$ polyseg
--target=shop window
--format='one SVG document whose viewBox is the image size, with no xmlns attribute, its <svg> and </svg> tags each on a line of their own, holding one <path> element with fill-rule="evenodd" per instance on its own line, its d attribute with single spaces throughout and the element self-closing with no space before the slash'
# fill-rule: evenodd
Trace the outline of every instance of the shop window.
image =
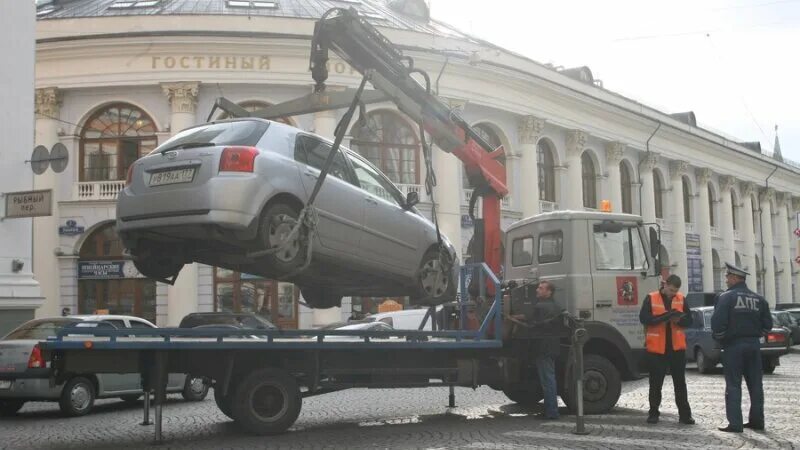
<svg viewBox="0 0 800 450">
<path fill-rule="evenodd" d="M 581 158 L 582 168 L 583 207 L 597 209 L 596 181 L 597 179 L 595 166 L 593 161 L 588 152 L 584 152 Z"/>
<path fill-rule="evenodd" d="M 555 166 L 553 150 L 547 142 L 542 140 L 537 145 L 537 156 L 539 192 L 539 199 L 545 201 L 552 202 L 556 202 L 555 183 Z"/>
<path fill-rule="evenodd" d="M 368 114 L 365 126 L 357 126 L 352 129 L 353 138 L 351 142 L 352 148 L 381 170 L 392 182 L 400 184 L 420 184 L 419 171 L 420 163 L 419 158 L 420 148 L 418 140 L 418 129 L 411 126 L 396 114 L 389 111 L 375 111 Z"/>
<path fill-rule="evenodd" d="M 692 198 L 691 189 L 688 181 L 686 177 L 683 177 L 682 180 L 683 208 L 684 214 L 684 223 L 692 223 L 691 210 L 692 203 L 691 205 Z"/>
<path fill-rule="evenodd" d="M 620 162 L 620 174 L 621 190 L 622 212 L 630 214 L 632 213 L 632 185 L 631 172 L 628 166 L 625 162 Z"/>
<path fill-rule="evenodd" d="M 119 103 L 100 110 L 90 117 L 82 129 L 80 139 L 80 182 L 125 180 L 128 169 L 136 160 L 150 152 L 157 146 L 156 129 L 152 119 L 140 109 L 132 105 Z"/>
<path fill-rule="evenodd" d="M 664 188 L 662 179 L 659 173 L 653 170 L 654 194 L 654 198 L 655 212 L 656 218 L 662 219 L 664 218 L 663 209 L 663 198 Z"/>
<path fill-rule="evenodd" d="M 267 279 L 222 268 L 215 268 L 214 285 L 214 310 L 220 312 L 241 312 L 254 313 L 264 317 L 282 329 L 297 328 L 297 301 L 299 297 L 299 290 L 294 284 Z"/>
</svg>

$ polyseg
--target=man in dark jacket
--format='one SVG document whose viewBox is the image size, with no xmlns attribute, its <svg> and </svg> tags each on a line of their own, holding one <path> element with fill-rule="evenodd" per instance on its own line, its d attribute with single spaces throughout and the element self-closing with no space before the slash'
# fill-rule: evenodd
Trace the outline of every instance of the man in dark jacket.
<svg viewBox="0 0 800 450">
<path fill-rule="evenodd" d="M 540 419 L 554 420 L 559 418 L 557 395 L 557 388 L 555 372 L 555 361 L 560 352 L 560 340 L 557 319 L 563 310 L 553 301 L 554 287 L 551 282 L 544 280 L 539 283 L 536 291 L 537 301 L 532 310 L 532 325 L 538 334 L 543 334 L 547 336 L 533 340 L 533 349 L 535 357 L 535 363 L 543 391 L 544 403 L 544 413 L 536 417 Z"/>
<path fill-rule="evenodd" d="M 762 431 L 765 427 L 764 408 L 764 398 L 762 380 L 762 363 L 759 338 L 771 330 L 773 325 L 769 306 L 764 298 L 748 289 L 745 283 L 747 272 L 726 262 L 726 283 L 729 289 L 718 296 L 711 322 L 713 337 L 720 342 L 723 348 L 722 357 L 723 369 L 726 383 L 725 398 L 728 425 L 719 429 L 726 432 L 742 432 L 744 427 Z M 741 407 L 741 388 L 742 376 L 744 376 L 751 401 L 748 423 L 743 423 Z"/>
<path fill-rule="evenodd" d="M 653 424 L 658 423 L 660 414 L 659 410 L 663 383 L 668 368 L 671 373 L 674 387 L 676 404 L 679 412 L 679 422 L 688 425 L 694 424 L 689 403 L 685 376 L 686 354 L 686 341 L 683 329 L 691 325 L 692 321 L 690 308 L 679 291 L 681 280 L 677 275 L 670 275 L 659 291 L 652 292 L 645 297 L 640 313 L 640 321 L 646 328 L 646 346 L 649 369 L 649 401 L 650 407 L 647 422 Z"/>
</svg>

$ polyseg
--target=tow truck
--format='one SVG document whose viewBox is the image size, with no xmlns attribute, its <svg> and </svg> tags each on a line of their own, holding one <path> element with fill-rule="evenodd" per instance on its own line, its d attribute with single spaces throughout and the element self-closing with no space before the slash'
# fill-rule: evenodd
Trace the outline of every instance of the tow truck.
<svg viewBox="0 0 800 450">
<path fill-rule="evenodd" d="M 521 220 L 506 230 L 504 256 L 500 223 L 500 199 L 508 193 L 504 167 L 497 161 L 504 149 L 491 148 L 460 115 L 431 92 L 429 77 L 353 9 L 333 8 L 315 23 L 309 67 L 316 84 L 313 94 L 251 113 L 221 97 L 214 105 L 232 115 L 272 118 L 350 106 L 337 128 L 329 165 L 357 108 L 364 112 L 363 103 L 391 100 L 419 126 L 428 173 L 432 174 L 428 134 L 437 148 L 459 157 L 475 189 L 469 212 L 474 216 L 478 197 L 482 200 L 472 251 L 479 259 L 461 268 L 460 295 L 451 305 L 445 305 L 446 320 L 438 320 L 435 306 L 430 308 L 419 330 L 368 331 L 352 330 L 229 330 L 155 329 L 119 332 L 98 330 L 88 337 L 61 334 L 39 344 L 50 362 L 56 383 L 76 373 L 140 373 L 145 392 L 154 392 L 156 441 L 160 441 L 166 374 L 178 372 L 201 376 L 213 383 L 215 400 L 220 410 L 248 432 L 271 435 L 288 430 L 300 414 L 303 398 L 350 388 L 395 388 L 445 386 L 450 387 L 449 405 L 454 406 L 453 386 L 488 386 L 504 392 L 511 400 L 526 406 L 542 399 L 529 342 L 538 335 L 535 329 L 511 330 L 509 316 L 525 312 L 534 300 L 535 285 L 542 278 L 553 282 L 566 313 L 561 356 L 558 361 L 559 393 L 567 405 L 579 414 L 606 413 L 619 400 L 622 378 L 635 378 L 639 374 L 637 353 L 642 352 L 642 327 L 636 322 L 638 297 L 658 288 L 658 233 L 635 215 L 579 211 L 559 211 Z M 332 50 L 364 76 L 358 89 L 326 92 L 328 52 Z M 479 326 L 470 326 L 468 307 L 479 311 Z M 150 395 L 145 395 L 144 422 L 149 423 Z M 324 167 L 314 191 L 318 191 L 328 172 Z M 434 331 L 421 331 L 431 319 Z M 364 90 L 369 82 L 376 90 Z M 506 279 L 501 284 L 501 265 Z M 429 176 L 427 187 L 436 184 Z"/>
</svg>

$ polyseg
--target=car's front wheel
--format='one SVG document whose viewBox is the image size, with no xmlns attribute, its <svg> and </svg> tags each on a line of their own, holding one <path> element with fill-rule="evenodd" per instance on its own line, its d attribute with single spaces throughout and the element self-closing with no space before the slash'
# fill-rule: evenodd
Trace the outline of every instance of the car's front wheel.
<svg viewBox="0 0 800 450">
<path fill-rule="evenodd" d="M 16 414 L 24 405 L 25 401 L 21 400 L 0 400 L 0 416 L 5 417 L 12 416 Z"/>
<path fill-rule="evenodd" d="M 454 299 L 456 292 L 456 281 L 453 276 L 453 263 L 452 259 L 445 249 L 432 248 L 424 255 L 419 268 L 417 278 L 417 283 L 418 297 L 414 303 L 425 306 L 438 305 Z"/>
</svg>

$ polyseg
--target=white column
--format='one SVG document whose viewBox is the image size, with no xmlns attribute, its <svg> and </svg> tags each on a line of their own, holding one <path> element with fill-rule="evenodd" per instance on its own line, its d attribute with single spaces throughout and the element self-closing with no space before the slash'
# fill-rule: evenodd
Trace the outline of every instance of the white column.
<svg viewBox="0 0 800 450">
<path fill-rule="evenodd" d="M 2 138 L 2 147 L 0 161 L 0 192 L 28 191 L 33 188 L 31 168 L 25 161 L 30 159 L 34 144 L 34 82 L 36 9 L 33 2 L 23 2 L 15 3 L 5 2 L 0 17 L 0 38 L 4 43 L 7 64 L 2 70 L 2 82 L 0 88 L 0 132 Z M 33 317 L 35 309 L 43 303 L 39 284 L 34 278 L 32 270 L 32 227 L 30 218 L 0 220 L 0 315 L 3 319 L 0 325 L 0 334 L 4 335 L 16 326 Z"/>
<path fill-rule="evenodd" d="M 747 285 L 750 290 L 757 291 L 757 277 L 755 236 L 752 197 L 755 187 L 754 183 L 743 183 L 741 189 L 742 199 L 741 230 L 744 241 L 744 245 L 745 253 L 742 257 L 745 268 L 750 274 L 747 278 Z"/>
<path fill-rule="evenodd" d="M 36 310 L 36 318 L 59 316 L 61 311 L 61 305 L 59 292 L 60 282 L 58 260 L 54 251 L 59 245 L 58 227 L 59 221 L 58 201 L 60 197 L 57 188 L 58 175 L 49 167 L 43 174 L 33 176 L 33 185 L 36 190 L 53 190 L 52 216 L 34 218 L 33 223 L 33 273 L 40 284 L 42 296 L 46 299 L 44 304 Z M 36 120 L 35 125 L 35 137 L 34 146 L 42 145 L 50 151 L 59 140 L 58 134 L 60 107 L 60 93 L 57 88 L 51 87 L 36 90 L 35 95 Z"/>
<path fill-rule="evenodd" d="M 790 193 L 782 193 L 778 195 L 776 204 L 777 210 L 777 214 L 776 219 L 778 223 L 777 231 L 778 235 L 776 239 L 780 247 L 778 257 L 778 259 L 783 269 L 779 276 L 780 298 L 775 300 L 784 303 L 791 301 L 792 297 L 792 269 L 793 265 L 790 248 L 790 233 L 788 223 L 788 215 L 787 208 L 791 201 Z"/>
<path fill-rule="evenodd" d="M 642 185 L 640 203 L 641 207 L 640 212 L 645 223 L 655 223 L 656 221 L 654 182 L 654 176 L 653 171 L 658 161 L 658 154 L 652 153 L 644 153 L 640 166 L 639 177 Z"/>
<path fill-rule="evenodd" d="M 775 193 L 773 189 L 769 188 L 762 191 L 760 195 L 761 213 L 762 244 L 763 252 L 762 264 L 764 269 L 763 284 L 764 282 L 764 296 L 772 308 L 776 303 L 774 257 L 772 223 L 772 212 L 771 201 L 774 199 Z"/>
<path fill-rule="evenodd" d="M 544 127 L 545 121 L 532 116 L 525 116 L 520 119 L 518 130 L 520 147 L 519 153 L 521 156 L 521 184 L 519 193 L 515 196 L 519 199 L 519 204 L 524 218 L 540 213 L 539 203 L 540 195 L 539 191 L 538 168 L 538 149 L 537 145 L 539 137 Z"/>
<path fill-rule="evenodd" d="M 791 210 L 792 225 L 789 229 L 794 230 L 798 225 L 795 220 L 796 215 L 800 209 L 800 198 L 793 198 L 791 204 Z M 800 303 L 800 270 L 796 270 L 795 288 L 794 297 L 794 302 Z M 795 236 L 795 253 L 794 258 L 800 258 L 800 241 Z M 793 261 L 791 267 L 795 270 L 800 264 Z"/>
<path fill-rule="evenodd" d="M 199 280 L 197 263 L 184 265 L 174 285 L 168 288 L 168 299 L 167 326 L 177 326 L 181 319 L 187 314 L 198 310 L 198 290 Z M 162 88 L 170 103 L 171 108 L 170 123 L 170 130 L 173 135 L 188 127 L 196 125 L 196 106 L 199 87 L 199 82 L 178 82 L 176 83 L 163 83 Z"/>
<path fill-rule="evenodd" d="M 708 189 L 708 184 L 712 175 L 712 170 L 705 168 L 696 170 L 697 190 L 699 194 L 699 204 L 696 222 L 700 238 L 701 253 L 703 268 L 703 288 L 704 292 L 710 292 L 714 291 L 714 273 L 711 243 L 710 216 Z"/>
<path fill-rule="evenodd" d="M 735 264 L 735 244 L 733 222 L 733 206 L 731 202 L 731 190 L 735 181 L 734 177 L 726 176 L 720 176 L 719 179 L 721 202 L 720 207 L 719 228 L 723 243 L 720 253 L 721 263 L 726 263 Z"/>
<path fill-rule="evenodd" d="M 561 185 L 566 187 L 563 191 L 564 205 L 563 209 L 576 210 L 583 210 L 582 168 L 581 163 L 581 156 L 584 150 L 588 136 L 585 132 L 578 130 L 572 130 L 567 133 L 567 146 L 566 150 L 567 160 L 567 175 L 565 180 L 566 184 Z"/>
<path fill-rule="evenodd" d="M 685 293 L 687 291 L 688 285 L 686 230 L 684 216 L 683 191 L 682 177 L 687 173 L 688 165 L 687 161 L 670 161 L 670 178 L 671 182 L 670 193 L 670 201 L 673 238 L 672 240 L 671 263 L 676 265 L 669 271 L 679 276 L 683 283 Z"/>
<path fill-rule="evenodd" d="M 618 142 L 609 142 L 606 147 L 606 163 L 609 199 L 611 202 L 613 212 L 622 212 L 622 194 L 620 164 L 623 154 L 625 148 L 625 144 Z"/>
</svg>

